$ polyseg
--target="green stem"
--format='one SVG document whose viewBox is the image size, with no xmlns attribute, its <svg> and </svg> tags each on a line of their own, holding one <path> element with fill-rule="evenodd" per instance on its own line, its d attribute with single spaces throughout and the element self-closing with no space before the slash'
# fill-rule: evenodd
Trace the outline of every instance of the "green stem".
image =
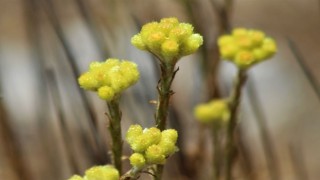
<svg viewBox="0 0 320 180">
<path fill-rule="evenodd" d="M 161 78 L 157 87 L 159 95 L 158 96 L 158 103 L 156 115 L 156 122 L 157 128 L 158 128 L 162 131 L 165 129 L 166 125 L 167 117 L 169 108 L 169 104 L 170 98 L 173 93 L 173 92 L 170 88 L 176 72 L 174 69 L 174 65 L 168 64 L 163 64 L 165 63 L 161 64 Z"/>
<path fill-rule="evenodd" d="M 156 166 L 155 177 L 154 175 L 154 180 L 161 180 L 162 178 L 163 171 L 164 169 L 164 165 L 160 165 L 160 164 Z"/>
<path fill-rule="evenodd" d="M 232 167 L 234 159 L 236 148 L 235 150 L 234 134 L 237 123 L 237 113 L 240 102 L 242 90 L 247 78 L 246 75 L 246 70 L 239 70 L 237 76 L 234 87 L 233 92 L 232 92 L 229 106 L 230 110 L 230 119 L 227 130 L 226 159 L 226 176 L 225 176 L 227 180 L 231 180 L 232 178 Z"/>
<path fill-rule="evenodd" d="M 137 180 L 139 177 L 141 170 L 133 167 L 132 169 L 131 169 L 119 178 L 121 179 L 119 180 Z"/>
<path fill-rule="evenodd" d="M 122 169 L 122 164 L 121 160 L 122 156 L 122 144 L 123 144 L 121 132 L 121 118 L 122 114 L 120 109 L 119 106 L 119 98 L 114 98 L 114 99 L 108 102 L 107 101 L 107 105 L 109 110 L 109 119 L 110 123 L 109 126 L 109 130 L 111 135 L 112 141 L 112 162 L 115 167 L 119 172 L 121 175 Z"/>
<path fill-rule="evenodd" d="M 156 114 L 155 119 L 156 117 L 156 126 L 162 131 L 166 128 L 167 114 L 168 116 L 170 98 L 173 93 L 171 89 L 171 85 L 177 71 L 178 70 L 174 70 L 174 64 L 168 64 L 162 63 L 160 67 L 161 67 L 161 78 L 157 87 L 158 91 L 158 102 Z M 155 180 L 161 180 L 164 167 L 164 165 L 157 165 L 155 173 Z"/>
</svg>

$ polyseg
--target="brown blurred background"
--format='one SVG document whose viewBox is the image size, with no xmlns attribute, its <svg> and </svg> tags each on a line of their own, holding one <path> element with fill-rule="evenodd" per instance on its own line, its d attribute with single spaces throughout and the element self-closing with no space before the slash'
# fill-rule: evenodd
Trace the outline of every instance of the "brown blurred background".
<svg viewBox="0 0 320 180">
<path fill-rule="evenodd" d="M 208 129 L 199 125 L 193 116 L 193 109 L 195 105 L 215 97 L 225 96 L 229 93 L 235 69 L 231 64 L 219 61 L 215 42 L 218 35 L 228 32 L 231 27 L 259 28 L 277 40 L 279 53 L 271 60 L 263 63 L 250 70 L 240 113 L 239 134 L 239 151 L 234 175 L 235 179 L 290 180 L 320 180 L 320 8 L 320 0 L 176 0 L 55 0 L 0 0 L 0 179 L 9 180 L 63 180 L 75 173 L 82 173 L 92 165 L 109 163 L 108 153 L 109 137 L 106 127 L 107 119 L 104 115 L 107 106 L 94 93 L 81 91 L 76 82 L 77 76 L 86 69 L 91 60 L 103 60 L 113 57 L 135 61 L 138 65 L 141 72 L 141 79 L 136 85 L 125 92 L 122 98 L 123 116 L 123 133 L 131 123 L 139 123 L 147 127 L 154 125 L 153 117 L 155 106 L 148 102 L 157 98 L 155 89 L 159 75 L 156 61 L 148 53 L 137 50 L 130 43 L 130 38 L 147 22 L 173 16 L 177 17 L 182 21 L 194 24 L 196 31 L 204 36 L 204 45 L 197 54 L 183 58 L 178 65 L 180 69 L 174 82 L 173 89 L 176 93 L 173 98 L 170 115 L 170 126 L 178 129 L 180 151 L 170 158 L 166 170 L 164 179 L 210 179 L 211 142 Z M 129 156 L 128 144 L 124 153 Z M 146 176 L 141 179 L 150 179 Z"/>
</svg>

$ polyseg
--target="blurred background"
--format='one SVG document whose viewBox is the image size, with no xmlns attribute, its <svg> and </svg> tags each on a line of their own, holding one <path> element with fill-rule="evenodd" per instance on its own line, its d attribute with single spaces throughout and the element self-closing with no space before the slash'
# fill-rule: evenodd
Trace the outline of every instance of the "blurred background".
<svg viewBox="0 0 320 180">
<path fill-rule="evenodd" d="M 13 180 L 63 180 L 76 173 L 83 174 L 84 170 L 93 165 L 111 163 L 108 154 L 110 139 L 107 131 L 106 104 L 91 92 L 85 92 L 77 86 L 77 77 L 86 70 L 90 62 L 96 60 L 104 60 L 110 57 L 132 60 L 138 64 L 141 74 L 141 79 L 136 85 L 125 92 L 121 100 L 123 115 L 123 133 L 132 123 L 139 123 L 146 127 L 153 126 L 155 105 L 149 102 L 157 99 L 156 86 L 160 75 L 156 60 L 150 54 L 138 50 L 131 45 L 130 38 L 139 31 L 144 23 L 174 16 L 182 22 L 193 23 L 196 31 L 204 36 L 204 44 L 197 54 L 185 57 L 178 63 L 180 69 L 173 84 L 174 95 L 171 103 L 170 126 L 179 130 L 179 152 L 169 159 L 163 179 L 211 179 L 211 145 L 210 130 L 200 125 L 193 116 L 193 109 L 196 104 L 205 102 L 216 97 L 225 97 L 229 94 L 236 68 L 227 62 L 220 62 L 216 42 L 218 36 L 227 32 L 234 27 L 241 27 L 261 29 L 278 42 L 278 53 L 269 61 L 260 64 L 249 71 L 249 79 L 245 88 L 241 106 L 239 127 L 237 133 L 238 152 L 234 175 L 235 179 L 270 180 L 320 180 L 320 41 L 320 1 L 314 0 L 157 0 L 150 1 L 137 0 L 0 0 L 0 179 Z M 129 155 L 130 151 L 126 142 L 124 154 Z M 147 175 L 141 179 L 150 179 Z M 127 170 L 129 163 L 125 161 Z"/>
</svg>

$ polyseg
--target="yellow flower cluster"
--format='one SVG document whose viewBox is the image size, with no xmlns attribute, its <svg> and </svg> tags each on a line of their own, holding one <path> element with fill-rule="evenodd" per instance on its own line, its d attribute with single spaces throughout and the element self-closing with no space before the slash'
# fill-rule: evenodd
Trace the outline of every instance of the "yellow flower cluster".
<svg viewBox="0 0 320 180">
<path fill-rule="evenodd" d="M 118 171 L 114 167 L 110 165 L 105 165 L 107 166 L 95 166 L 87 170 L 84 177 L 78 176 L 80 175 L 75 175 L 68 179 L 69 180 L 119 180 L 120 176 Z"/>
<path fill-rule="evenodd" d="M 236 64 L 240 69 L 245 69 L 253 65 L 269 58 L 273 56 L 277 52 L 277 47 L 275 41 L 271 38 L 266 36 L 264 32 L 257 30 L 241 28 L 237 28 L 232 31 L 232 34 L 228 35 L 223 35 L 218 39 L 218 43 L 221 55 L 223 59 L 229 60 Z"/>
<path fill-rule="evenodd" d="M 218 99 L 220 100 L 213 100 L 208 103 L 202 104 L 197 105 L 194 110 L 194 114 L 195 116 L 200 122 L 205 123 L 220 122 L 220 121 L 224 122 L 229 120 L 230 114 L 230 113 L 227 100 L 222 99 Z"/>
<path fill-rule="evenodd" d="M 178 135 L 177 131 L 173 129 L 168 129 L 161 132 L 158 128 L 153 127 L 144 129 L 144 131 L 140 125 L 131 125 L 127 132 L 126 137 L 127 142 L 128 142 L 135 153 L 131 155 L 130 160 L 131 165 L 137 168 L 143 168 L 147 164 L 164 164 L 167 157 L 171 155 L 177 151 L 177 147 L 175 145 L 177 141 Z"/>
<path fill-rule="evenodd" d="M 136 64 L 132 62 L 124 60 L 121 61 L 117 59 L 113 59 L 109 58 L 104 62 L 93 62 L 90 64 L 89 71 L 83 74 L 79 77 L 78 82 L 82 88 L 88 90 L 97 91 L 100 98 L 106 100 L 111 100 L 118 94 L 122 91 L 126 89 L 130 86 L 134 84 L 138 81 L 140 75 Z"/>
<path fill-rule="evenodd" d="M 193 53 L 201 46 L 203 42 L 203 37 L 199 34 L 193 33 L 193 25 L 186 23 L 179 23 L 178 18 L 164 18 L 159 22 L 152 22 L 145 24 L 142 28 L 140 32 L 132 37 L 131 42 L 137 48 L 142 50 L 146 50 L 154 54 L 158 57 L 165 63 L 174 64 L 182 57 Z"/>
</svg>

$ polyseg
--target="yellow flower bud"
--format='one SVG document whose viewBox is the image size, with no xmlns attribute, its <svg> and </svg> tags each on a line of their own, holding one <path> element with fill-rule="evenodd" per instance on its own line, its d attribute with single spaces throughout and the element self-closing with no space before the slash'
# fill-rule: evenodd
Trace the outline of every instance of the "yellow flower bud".
<svg viewBox="0 0 320 180">
<path fill-rule="evenodd" d="M 233 28 L 232 34 L 234 37 L 238 37 L 247 36 L 248 34 L 248 30 L 244 28 L 235 28 L 234 30 Z"/>
<path fill-rule="evenodd" d="M 165 18 L 161 19 L 160 24 L 159 22 L 159 27 L 160 31 L 161 31 L 167 35 L 168 35 L 171 30 L 179 24 L 179 22 L 177 18 L 173 18 L 173 17 L 171 18 Z"/>
<path fill-rule="evenodd" d="M 152 145 L 146 150 L 145 155 L 146 159 L 149 164 L 164 164 L 165 162 L 165 156 L 162 148 L 158 145 Z"/>
<path fill-rule="evenodd" d="M 189 38 L 188 37 L 182 45 L 181 48 L 181 55 L 184 56 L 191 54 L 197 51 L 199 48 L 203 43 L 203 39 L 201 35 L 199 34 L 192 34 Z"/>
<path fill-rule="evenodd" d="M 142 28 L 140 34 L 141 36 L 141 38 L 145 44 L 146 42 L 146 41 L 150 34 L 159 30 L 159 26 L 157 22 L 152 22 L 145 24 Z"/>
<path fill-rule="evenodd" d="M 250 39 L 251 37 L 252 43 L 255 45 L 253 46 L 259 47 L 262 43 L 265 38 L 265 33 L 261 31 L 255 30 L 251 30 L 249 33 Z"/>
<path fill-rule="evenodd" d="M 210 102 L 205 104 L 200 104 L 195 107 L 194 112 L 195 117 L 201 122 L 204 123 L 211 123 L 217 121 L 222 121 L 220 122 L 227 121 L 229 118 L 230 113 L 229 109 L 228 104 L 226 100 L 214 100 Z"/>
<path fill-rule="evenodd" d="M 83 180 L 83 178 L 82 177 L 78 175 L 75 175 L 70 178 L 67 180 Z"/>
<path fill-rule="evenodd" d="M 192 35 L 193 31 L 193 26 L 191 24 L 185 23 L 180 23 L 180 24 L 171 30 L 169 34 L 169 38 L 172 39 L 176 40 L 179 44 L 180 44 L 186 40 L 186 39 Z"/>
<path fill-rule="evenodd" d="M 89 71 L 92 71 L 102 66 L 103 64 L 103 63 L 95 61 L 93 62 L 91 62 L 89 66 Z"/>
<path fill-rule="evenodd" d="M 161 132 L 162 137 L 161 135 L 161 140 L 168 140 L 174 143 L 175 144 L 177 142 L 178 134 L 176 130 L 172 129 L 168 129 Z"/>
<path fill-rule="evenodd" d="M 257 48 L 253 50 L 253 54 L 256 60 L 260 61 L 263 60 L 267 59 L 269 57 L 269 53 L 263 49 L 261 48 Z"/>
<path fill-rule="evenodd" d="M 141 50 L 146 50 L 146 46 L 142 39 L 140 34 L 138 34 L 134 35 L 131 39 L 131 43 L 136 47 Z"/>
<path fill-rule="evenodd" d="M 107 86 L 104 86 L 98 89 L 98 95 L 101 99 L 109 101 L 114 97 L 115 93 L 113 89 L 111 87 Z"/>
<path fill-rule="evenodd" d="M 253 48 L 254 45 L 252 39 L 248 36 L 242 36 L 237 38 L 236 39 L 236 43 L 238 47 L 244 49 L 248 49 L 246 50 Z"/>
<path fill-rule="evenodd" d="M 236 54 L 234 62 L 240 69 L 245 69 L 251 66 L 255 63 L 256 63 L 254 55 L 249 51 L 241 50 L 243 51 L 240 51 Z"/>
<path fill-rule="evenodd" d="M 129 159 L 130 161 L 130 163 L 131 165 L 140 169 L 144 167 L 146 163 L 146 161 L 143 155 L 139 153 L 135 153 L 131 155 Z"/>
<path fill-rule="evenodd" d="M 158 54 L 162 43 L 164 42 L 166 38 L 165 39 L 165 34 L 162 32 L 154 32 L 152 33 L 148 36 L 144 42 L 145 42 L 148 48 L 148 50 L 149 50 L 154 53 Z"/>
<path fill-rule="evenodd" d="M 262 49 L 266 51 L 268 53 L 268 57 L 270 57 L 274 55 L 277 51 L 277 47 L 275 41 L 271 38 L 267 38 L 263 41 L 262 48 Z"/>
<path fill-rule="evenodd" d="M 97 89 L 99 86 L 99 81 L 90 73 L 88 72 L 83 74 L 78 78 L 78 82 L 81 88 L 88 90 L 93 90 L 93 91 Z"/>
<path fill-rule="evenodd" d="M 221 48 L 222 47 L 225 45 L 230 44 L 234 42 L 234 38 L 230 35 L 223 35 L 219 37 L 218 40 L 218 44 Z"/>
<path fill-rule="evenodd" d="M 167 40 L 163 43 L 161 47 L 163 56 L 169 59 L 174 58 L 172 57 L 177 57 L 179 53 L 179 44 L 174 40 L 169 40 L 171 39 Z"/>
<path fill-rule="evenodd" d="M 106 165 L 108 166 L 96 166 L 89 169 L 85 172 L 85 179 L 90 180 L 119 180 L 120 176 L 119 177 L 119 172 L 112 166 L 110 165 Z"/>
<path fill-rule="evenodd" d="M 131 125 L 128 130 L 126 134 L 126 139 L 129 144 L 133 143 L 134 140 L 143 133 L 143 130 L 141 126 L 136 124 L 137 125 Z"/>
<path fill-rule="evenodd" d="M 220 53 L 222 57 L 223 58 L 227 60 L 233 60 L 235 56 L 239 50 L 239 47 L 233 43 L 229 43 L 231 44 L 227 44 L 223 46 L 219 49 L 220 51 Z"/>
<path fill-rule="evenodd" d="M 152 144 L 156 144 L 160 142 L 161 138 L 161 132 L 158 128 L 152 127 L 148 129 L 145 129 L 143 133 L 143 134 L 150 139 L 150 144 L 149 142 L 150 146 Z"/>
<path fill-rule="evenodd" d="M 159 144 L 158 144 L 161 148 L 163 152 L 163 155 L 167 157 L 171 155 L 177 151 L 178 149 L 173 142 L 166 139 L 162 140 L 161 140 Z"/>
</svg>

